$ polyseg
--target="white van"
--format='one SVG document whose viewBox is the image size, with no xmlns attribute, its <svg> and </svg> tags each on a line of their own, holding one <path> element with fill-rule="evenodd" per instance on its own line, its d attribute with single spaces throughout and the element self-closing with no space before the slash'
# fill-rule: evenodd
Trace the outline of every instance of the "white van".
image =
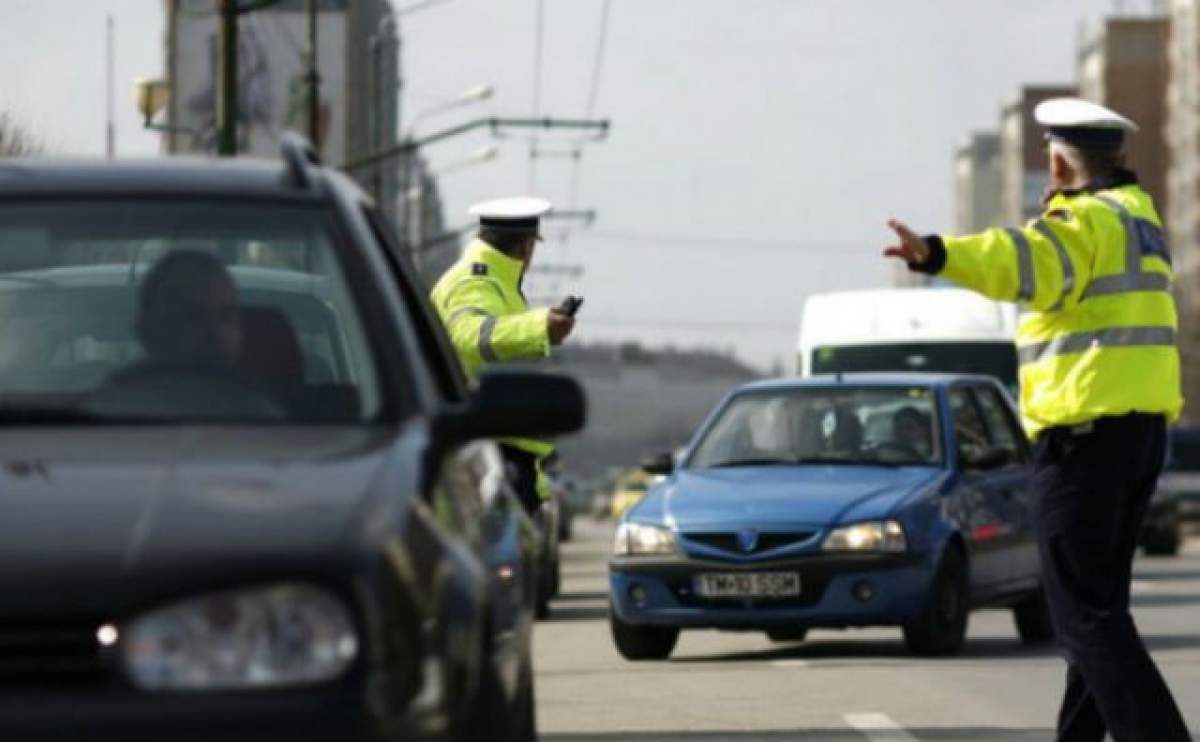
<svg viewBox="0 0 1200 742">
<path fill-rule="evenodd" d="M 1015 304 L 995 302 L 967 290 L 952 288 L 911 288 L 835 292 L 811 295 L 805 303 L 801 323 L 797 368 L 802 376 L 836 373 L 871 372 L 927 372 L 984 373 L 1000 379 L 1011 391 L 1017 388 L 1017 356 L 1014 342 L 1018 312 Z"/>
</svg>

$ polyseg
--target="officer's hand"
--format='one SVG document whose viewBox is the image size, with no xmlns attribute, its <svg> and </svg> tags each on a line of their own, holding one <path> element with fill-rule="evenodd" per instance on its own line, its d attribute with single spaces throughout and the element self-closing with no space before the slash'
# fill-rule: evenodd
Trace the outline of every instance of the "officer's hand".
<svg viewBox="0 0 1200 742">
<path fill-rule="evenodd" d="M 897 245 L 888 246 L 883 253 L 886 257 L 900 258 L 906 262 L 920 265 L 926 262 L 930 256 L 929 248 L 923 239 L 914 233 L 905 224 L 893 219 L 888 221 L 888 225 L 896 234 L 901 242 Z"/>
<path fill-rule="evenodd" d="M 575 319 L 554 309 L 547 314 L 547 329 L 550 341 L 552 345 L 559 345 L 572 331 L 575 323 Z"/>
</svg>

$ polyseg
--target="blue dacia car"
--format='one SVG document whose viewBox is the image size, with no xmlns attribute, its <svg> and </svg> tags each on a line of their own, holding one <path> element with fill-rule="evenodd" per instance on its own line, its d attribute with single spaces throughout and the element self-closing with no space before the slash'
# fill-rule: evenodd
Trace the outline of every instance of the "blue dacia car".
<svg viewBox="0 0 1200 742">
<path fill-rule="evenodd" d="M 668 658 L 682 628 L 762 630 L 777 641 L 800 641 L 811 627 L 900 626 L 909 649 L 919 654 L 954 654 L 963 644 L 970 610 L 984 606 L 1012 606 L 1019 637 L 1030 642 L 1053 638 L 1040 582 L 1029 488 L 1030 451 L 1007 394 L 996 381 L 983 376 L 888 374 L 758 382 L 739 388 L 721 402 L 700 429 L 677 468 L 667 456 L 646 463 L 648 470 L 668 475 L 619 521 L 610 565 L 611 631 L 619 653 L 631 660 Z"/>
</svg>

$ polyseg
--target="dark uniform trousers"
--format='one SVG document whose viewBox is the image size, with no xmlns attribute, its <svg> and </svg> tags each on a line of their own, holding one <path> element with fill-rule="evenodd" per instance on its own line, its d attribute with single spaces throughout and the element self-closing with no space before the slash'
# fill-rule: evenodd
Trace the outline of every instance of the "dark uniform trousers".
<svg viewBox="0 0 1200 742">
<path fill-rule="evenodd" d="M 500 449 L 509 473 L 510 481 L 518 498 L 531 518 L 536 517 L 541 505 L 541 501 L 537 491 L 538 474 L 537 467 L 537 457 L 531 453 L 507 444 L 501 444 Z"/>
<path fill-rule="evenodd" d="M 1038 543 L 1044 586 L 1058 640 L 1069 665 L 1065 692 L 1059 716 L 1057 739 L 1061 742 L 1102 742 L 1106 731 L 1118 742 L 1175 742 L 1191 739 L 1177 706 L 1142 641 L 1130 613 L 1132 565 L 1138 535 L 1164 461 L 1167 424 L 1162 416 L 1134 414 L 1102 418 L 1081 427 L 1047 429 L 1036 443 L 1034 483 L 1037 511 Z"/>
</svg>

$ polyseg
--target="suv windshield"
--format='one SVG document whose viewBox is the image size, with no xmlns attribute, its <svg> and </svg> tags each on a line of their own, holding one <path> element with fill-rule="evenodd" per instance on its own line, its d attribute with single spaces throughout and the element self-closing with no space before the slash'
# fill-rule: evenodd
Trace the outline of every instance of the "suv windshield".
<svg viewBox="0 0 1200 742">
<path fill-rule="evenodd" d="M 0 407 L 0 421 L 351 422 L 371 419 L 380 412 L 382 398 L 376 364 L 364 325 L 340 265 L 327 214 L 312 207 L 268 201 L 178 200 L 35 201 L 0 206 Z"/>
<path fill-rule="evenodd" d="M 744 393 L 734 398 L 707 429 L 686 468 L 814 464 L 935 465 L 943 461 L 933 391 L 922 387 L 872 388 L 837 387 L 769 390 Z"/>
</svg>

